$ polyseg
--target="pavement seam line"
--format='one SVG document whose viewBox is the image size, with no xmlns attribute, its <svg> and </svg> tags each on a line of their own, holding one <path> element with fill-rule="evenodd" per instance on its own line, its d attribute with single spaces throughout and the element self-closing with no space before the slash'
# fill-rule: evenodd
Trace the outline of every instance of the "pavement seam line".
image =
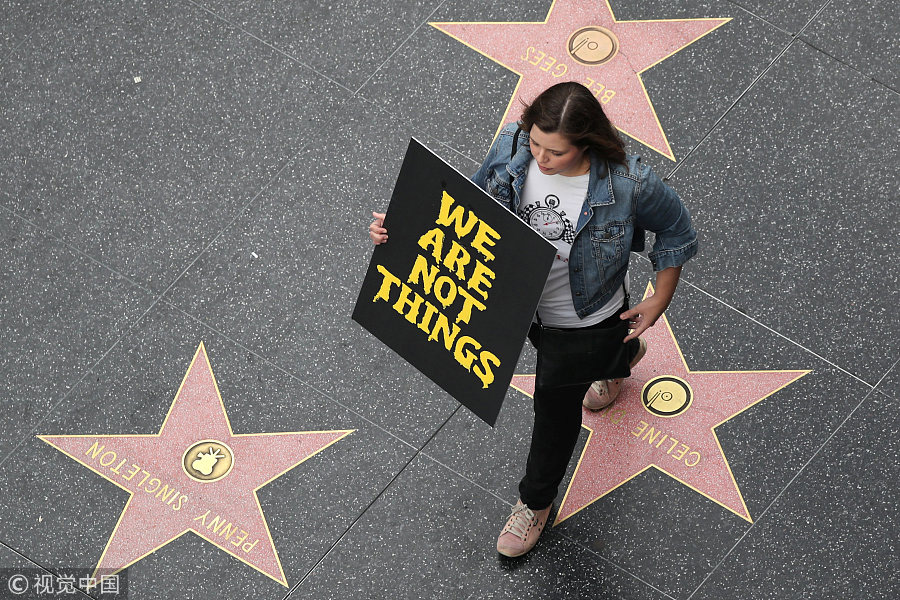
<svg viewBox="0 0 900 600">
<path fill-rule="evenodd" d="M 816 51 L 848 68 L 863 77 L 883 87 L 890 92 L 896 94 L 900 94 L 900 92 L 879 79 L 875 76 L 868 74 L 841 58 L 832 54 L 821 48 L 813 42 L 814 40 L 807 38 L 799 38 L 801 42 Z"/>
<path fill-rule="evenodd" d="M 12 456 L 25 441 L 33 438 L 33 434 L 37 429 L 74 391 L 87 377 L 93 373 L 95 368 L 121 343 L 123 339 L 133 331 L 153 309 L 161 300 L 161 296 L 152 302 L 144 311 L 144 312 L 129 325 L 125 329 L 115 340 L 109 348 L 95 361 L 91 364 L 83 374 L 60 398 L 55 404 L 53 404 L 19 441 L 0 461 L 0 468 Z"/>
<path fill-rule="evenodd" d="M 794 345 L 837 370 L 855 379 L 870 389 L 876 387 L 867 382 L 849 371 L 827 359 L 803 345 L 737 308 L 722 299 L 703 289 L 682 276 L 679 281 L 700 292 L 757 325 L 767 330 L 788 342 Z M 632 254 L 638 257 L 649 263 L 649 258 L 637 253 Z"/>
<path fill-rule="evenodd" d="M 406 470 L 413 461 L 421 454 L 422 450 L 443 428 L 456 414 L 462 408 L 462 404 L 459 404 L 440 426 L 413 455 L 407 462 L 394 476 L 391 480 L 369 503 L 356 517 L 340 536 L 335 540 L 329 548 L 296 584 L 287 593 L 282 600 L 287 600 L 303 583 L 337 546 L 341 541 L 373 506 L 388 490 Z"/>
<path fill-rule="evenodd" d="M 673 600 L 675 600 L 672 596 L 645 581 L 627 569 L 621 566 L 567 535 L 556 529 L 551 527 L 545 531 L 544 535 L 556 535 L 570 543 L 590 553 L 600 560 L 610 565 L 616 569 L 628 575 L 634 579 Z M 427 458 L 458 477 L 492 496 L 505 505 L 510 507 L 514 506 L 493 491 L 485 487 L 449 466 L 427 453 L 424 446 L 421 455 Z"/>
<path fill-rule="evenodd" d="M 604 557 L 594 550 L 582 544 L 573 538 L 562 532 L 556 532 L 553 528 L 550 532 L 555 532 L 562 538 L 579 547 L 615 568 L 627 574 L 636 580 L 650 588 L 658 592 L 671 600 L 676 600 L 673 596 L 651 584 L 623 567 Z"/>
<path fill-rule="evenodd" d="M 259 42 L 293 62 L 315 74 L 338 86 L 344 90 L 353 94 L 353 90 L 304 62 L 294 56 L 263 39 L 230 20 L 222 16 L 194 0 L 182 0 L 206 12 L 249 37 Z"/>
<path fill-rule="evenodd" d="M 55 8 L 37 25 L 30 29 L 26 35 L 13 47 L 9 51 L 0 61 L 0 65 L 7 63 L 9 60 L 18 49 L 40 29 L 50 22 L 56 14 L 62 10 L 63 6 L 69 3 L 69 0 L 60 0 Z"/>
<path fill-rule="evenodd" d="M 734 544 L 723 556 L 720 560 L 686 599 L 689 600 L 695 595 L 751 532 L 757 524 L 761 522 L 769 511 L 805 470 L 808 466 L 819 454 L 826 445 L 831 441 L 838 432 L 856 412 L 875 392 L 874 388 L 868 392 L 864 397 L 816 450 L 768 505 L 763 510 L 759 515 Z"/>
<path fill-rule="evenodd" d="M 720 299 L 687 280 L 682 279 L 685 284 L 697 290 L 734 311 L 745 318 L 771 332 L 794 345 L 837 370 L 855 379 L 870 389 L 875 387 L 849 371 L 827 359 L 814 351 L 804 346 L 800 343 L 783 334 L 748 314 Z"/>
<path fill-rule="evenodd" d="M 726 110 L 719 117 L 708 130 L 688 151 L 679 161 L 671 171 L 666 175 L 665 180 L 672 178 L 676 173 L 705 142 L 742 100 L 746 97 L 785 54 L 795 42 L 797 38 L 793 37 L 782 50 L 777 55 L 738 96 Z"/>
<path fill-rule="evenodd" d="M 296 163 L 300 154 L 309 148 L 310 143 L 302 144 L 292 153 L 288 148 L 288 156 L 284 163 L 255 193 L 242 207 L 235 211 L 234 215 L 228 223 L 224 225 L 194 257 L 188 264 L 170 283 L 160 295 L 159 299 L 164 298 L 169 292 L 203 256 L 207 254 L 210 249 L 235 223 L 246 215 L 250 209 L 263 194 L 288 168 Z M 350 101 L 350 96 L 338 100 L 333 110 L 338 110 Z M 306 132 L 312 126 L 302 125 L 298 130 L 298 134 Z M 330 111 L 326 111 L 325 116 L 331 117 Z"/>
<path fill-rule="evenodd" d="M 712 133 L 737 105 L 777 63 L 797 40 L 806 43 L 800 37 L 801 35 L 820 14 L 831 4 L 833 0 L 828 0 L 797 32 L 792 34 L 788 32 L 791 37 L 790 41 L 773 60 L 750 84 L 738 97 L 726 111 L 719 118 L 707 132 L 692 147 L 688 152 L 675 166 L 664 179 L 668 180 L 678 171 L 689 158 L 708 138 Z M 780 30 L 785 31 L 779 27 L 775 26 Z M 736 4 L 733 0 L 728 0 Z"/>
<path fill-rule="evenodd" d="M 765 17 L 754 12 L 748 7 L 744 6 L 735 0 L 728 0 L 729 3 L 753 17 L 774 28 L 788 35 L 791 35 L 790 31 L 778 25 Z"/>
<path fill-rule="evenodd" d="M 415 445 L 392 432 L 350 407 L 341 402 L 313 384 L 306 381 L 275 362 L 264 356 L 202 320 L 168 301 L 163 299 L 163 303 L 225 339 L 268 365 L 315 392 L 327 400 L 337 405 L 363 420 L 367 423 L 415 450 L 420 450 Z"/>
<path fill-rule="evenodd" d="M 49 568 L 31 559 L 24 554 L 0 540 L 0 545 L 35 566 L 31 567 L 20 567 L 23 569 L 40 569 L 56 579 L 60 579 L 60 575 Z M 93 599 L 94 597 L 89 595 L 78 587 L 75 587 L 76 592 L 85 598 Z M 13 571 L 17 570 L 16 566 L 3 569 L 7 571 Z M 27 598 L 32 596 L 22 596 Z"/>
<path fill-rule="evenodd" d="M 417 124 L 402 116 L 396 115 L 390 111 L 387 107 L 361 94 L 353 94 L 351 97 L 370 106 L 372 110 L 382 112 L 396 122 L 407 126 L 412 132 L 414 136 L 419 133 L 422 138 L 428 137 L 436 139 L 439 145 L 475 165 L 480 166 L 481 162 L 472 158 L 460 151 L 439 140 L 437 135 L 431 133 L 425 129 L 419 129 Z"/>
<path fill-rule="evenodd" d="M 120 343 L 126 335 L 130 334 L 139 323 L 167 296 L 169 292 L 224 233 L 239 219 L 243 216 L 263 193 L 288 167 L 294 163 L 297 157 L 307 146 L 303 145 L 297 151 L 293 152 L 285 162 L 271 178 L 257 190 L 251 199 L 235 212 L 234 216 L 191 260 L 188 264 L 132 323 L 126 327 L 122 334 L 118 336 L 109 348 L 97 361 L 93 362 L 83 374 L 43 415 L 30 430 L 0 461 L 0 468 L 26 440 L 31 438 L 36 428 L 50 416 L 94 370 Z M 17 213 L 6 206 L 2 208 L 18 217 Z M 115 271 L 97 261 L 96 262 L 114 273 Z M 38 227 L 39 231 L 46 233 L 43 228 Z M 340 103 L 346 102 L 350 99 L 345 98 Z M 19 217 L 24 221 L 32 223 L 26 219 Z M 75 248 L 64 242 L 67 247 Z M 87 255 L 79 250 L 76 250 L 81 254 Z M 55 235 L 47 234 L 55 239 Z"/>
<path fill-rule="evenodd" d="M 408 36 L 400 43 L 382 63 L 375 68 L 372 72 L 352 94 L 354 96 L 360 92 L 374 77 L 393 57 L 422 27 L 428 23 L 430 18 L 445 4 L 447 0 L 442 0 L 438 6 L 434 8 L 424 20 L 412 30 Z"/>
</svg>

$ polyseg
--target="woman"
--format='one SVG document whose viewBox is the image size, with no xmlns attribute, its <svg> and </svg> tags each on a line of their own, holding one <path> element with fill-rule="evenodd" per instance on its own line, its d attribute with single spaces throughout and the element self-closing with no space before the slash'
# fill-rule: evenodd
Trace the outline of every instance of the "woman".
<svg viewBox="0 0 900 600">
<path fill-rule="evenodd" d="M 547 89 L 525 108 L 518 126 L 508 125 L 499 134 L 473 181 L 554 244 L 558 251 L 540 299 L 536 319 L 544 326 L 566 329 L 614 327 L 624 320 L 631 331 L 624 339 L 632 367 L 644 356 L 647 346 L 640 334 L 655 323 L 671 302 L 683 264 L 697 252 L 697 241 L 688 212 L 675 192 L 635 156 L 625 155 L 624 145 L 596 98 L 582 85 L 568 81 Z M 519 485 L 520 497 L 499 536 L 496 548 L 501 554 L 515 558 L 532 550 L 546 523 L 580 433 L 582 406 L 596 411 L 615 400 L 621 379 L 534 389 L 535 420 L 525 474 Z M 656 272 L 655 295 L 629 309 L 627 293 L 627 270 L 630 251 L 643 251 L 645 229 L 657 234 L 649 257 Z M 375 245 L 388 241 L 382 213 L 373 213 L 375 220 L 368 229 Z M 535 325 L 529 335 L 541 355 L 541 342 Z"/>
</svg>

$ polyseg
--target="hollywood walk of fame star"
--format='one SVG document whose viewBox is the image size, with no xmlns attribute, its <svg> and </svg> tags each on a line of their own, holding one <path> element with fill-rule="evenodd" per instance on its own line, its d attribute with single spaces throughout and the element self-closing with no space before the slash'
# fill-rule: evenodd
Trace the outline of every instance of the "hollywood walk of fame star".
<svg viewBox="0 0 900 600">
<path fill-rule="evenodd" d="M 285 586 L 287 582 L 264 515 L 256 494 L 257 490 L 349 434 L 353 430 L 241 434 L 233 434 L 205 348 L 201 342 L 158 434 L 120 435 L 42 435 L 38 437 L 128 492 L 130 496 L 95 569 L 94 577 L 107 577 L 129 566 L 190 531 Z"/>
<path fill-rule="evenodd" d="M 563 521 L 651 467 L 658 469 L 748 521 L 752 520 L 715 432 L 715 428 L 810 372 L 802 370 L 741 371 L 692 371 L 687 365 L 664 314 L 657 323 L 641 335 L 649 342 L 647 354 L 632 371 L 632 376 L 623 382 L 618 399 L 610 407 L 598 412 L 583 410 L 583 425 L 591 433 L 557 514 L 556 523 Z M 516 375 L 511 386 L 530 396 L 534 390 L 534 375 Z M 652 294 L 652 287 L 648 285 L 646 297 Z"/>
<path fill-rule="evenodd" d="M 554 0 L 544 22 L 436 22 L 431 25 L 519 75 L 520 79 L 499 126 L 518 120 L 521 101 L 529 102 L 545 89 L 558 82 L 575 81 L 586 85 L 603 105 L 612 122 L 624 133 L 671 159 L 675 158 L 642 80 L 642 73 L 730 20 L 726 18 L 617 21 L 608 0 Z"/>
</svg>

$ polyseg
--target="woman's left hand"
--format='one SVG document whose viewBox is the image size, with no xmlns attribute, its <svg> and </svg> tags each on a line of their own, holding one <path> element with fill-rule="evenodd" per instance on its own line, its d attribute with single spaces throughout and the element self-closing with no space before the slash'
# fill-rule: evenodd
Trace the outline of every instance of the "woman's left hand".
<svg viewBox="0 0 900 600">
<path fill-rule="evenodd" d="M 655 294 L 626 311 L 620 314 L 620 318 L 629 322 L 629 328 L 633 330 L 624 340 L 625 342 L 638 337 L 647 329 L 655 324 L 667 307 L 668 303 L 664 298 L 660 298 L 659 294 Z"/>
</svg>

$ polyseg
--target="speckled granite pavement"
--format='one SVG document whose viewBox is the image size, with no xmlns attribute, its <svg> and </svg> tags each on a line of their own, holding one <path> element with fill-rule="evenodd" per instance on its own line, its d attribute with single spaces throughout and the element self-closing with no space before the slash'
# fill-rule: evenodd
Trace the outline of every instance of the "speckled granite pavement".
<svg viewBox="0 0 900 600">
<path fill-rule="evenodd" d="M 900 477 L 900 337 L 896 230 L 900 217 L 900 14 L 894 0 L 658 0 L 385 1 L 235 0 L 4 0 L 0 13 L 0 598 L 15 597 L 7 582 L 16 574 L 62 587 L 69 570 L 126 569 L 128 598 L 293 598 L 886 599 L 900 597 L 900 516 L 896 507 Z M 495 429 L 487 427 L 349 319 L 372 248 L 366 233 L 372 210 L 386 206 L 408 139 L 414 135 L 466 174 L 475 171 L 501 121 L 515 118 L 516 97 L 569 78 L 588 83 L 626 134 L 627 143 L 680 191 L 694 217 L 702 242 L 636 379 L 675 376 L 694 399 L 661 416 L 643 408 L 641 382 L 627 387 L 612 411 L 588 416 L 553 524 L 531 555 L 502 561 L 493 546 L 516 493 L 530 427 L 529 383 L 535 354 L 527 347 Z M 642 291 L 652 277 L 647 258 L 633 257 L 632 282 Z M 86 581 L 71 597 L 117 597 Z"/>
</svg>

